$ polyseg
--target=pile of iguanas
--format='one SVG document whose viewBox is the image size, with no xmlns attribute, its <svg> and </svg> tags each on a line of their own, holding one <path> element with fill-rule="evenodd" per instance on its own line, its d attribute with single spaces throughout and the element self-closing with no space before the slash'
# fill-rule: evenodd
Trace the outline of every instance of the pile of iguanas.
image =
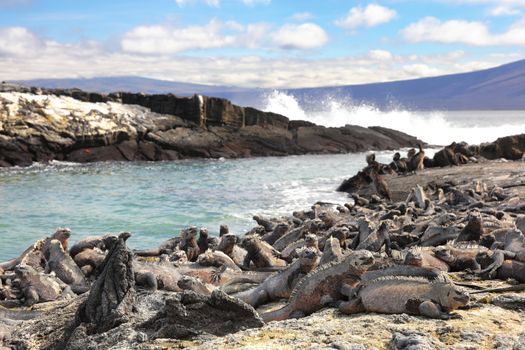
<svg viewBox="0 0 525 350">
<path fill-rule="evenodd" d="M 87 237 L 68 248 L 69 229 L 59 229 L 51 236 L 33 244 L 17 258 L 0 264 L 0 316 L 15 319 L 16 312 L 3 309 L 73 297 L 95 289 L 100 293 L 101 288 L 112 288 L 117 297 L 103 300 L 94 296 L 88 299 L 79 317 L 97 323 L 109 314 L 99 310 L 113 308 L 118 311 L 120 301 L 126 301 L 126 310 L 132 309 L 133 297 L 129 292 L 131 287 L 147 291 L 158 289 L 174 293 L 189 290 L 209 297 L 219 290 L 259 310 L 264 322 L 308 315 L 328 306 L 337 307 L 344 314 L 367 312 L 390 313 L 405 313 L 443 319 L 455 317 L 452 311 L 467 305 L 469 301 L 466 285 L 458 286 L 449 277 L 449 273 L 460 272 L 467 275 L 493 279 L 512 279 L 525 284 L 525 202 L 501 187 L 487 185 L 478 181 L 470 184 L 459 185 L 453 182 L 433 183 L 425 187 L 415 184 L 406 201 L 394 202 L 372 194 L 368 199 L 353 193 L 352 201 L 343 205 L 316 203 L 310 210 L 294 212 L 292 216 L 275 218 L 253 217 L 258 225 L 241 236 L 231 233 L 226 225 L 222 225 L 218 237 L 212 237 L 205 228 L 190 227 L 153 249 L 129 252 L 123 248 L 128 234 Z M 119 287 L 111 287 L 112 275 L 107 270 L 123 271 L 127 282 Z M 125 262 L 108 266 L 108 258 L 119 244 Z M 281 307 L 270 309 L 266 304 L 279 301 L 284 302 Z M 521 285 L 510 289 L 520 290 Z"/>
</svg>

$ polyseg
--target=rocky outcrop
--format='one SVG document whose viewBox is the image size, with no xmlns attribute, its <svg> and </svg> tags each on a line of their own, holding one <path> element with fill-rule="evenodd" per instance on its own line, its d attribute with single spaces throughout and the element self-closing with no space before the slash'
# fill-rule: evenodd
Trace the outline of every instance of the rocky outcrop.
<svg viewBox="0 0 525 350">
<path fill-rule="evenodd" d="M 495 141 L 491 143 L 487 143 L 479 145 L 479 154 L 484 157 L 488 159 L 494 159 L 503 158 L 511 160 L 517 160 L 522 159 L 525 154 L 525 134 L 518 135 L 510 136 L 499 138 Z"/>
<path fill-rule="evenodd" d="M 161 95 L 151 95 L 128 93 L 97 94 L 76 90 L 45 90 L 0 84 L 0 166 L 25 166 L 35 162 L 55 160 L 79 162 L 148 160 L 153 161 L 195 157 L 216 158 L 223 157 L 227 158 L 356 152 L 371 149 L 392 149 L 416 145 L 420 141 L 413 137 L 390 129 L 347 126 L 340 128 L 327 128 L 303 121 L 292 121 L 281 115 L 233 105 L 229 100 L 197 95 L 182 98 L 171 94 Z"/>
</svg>

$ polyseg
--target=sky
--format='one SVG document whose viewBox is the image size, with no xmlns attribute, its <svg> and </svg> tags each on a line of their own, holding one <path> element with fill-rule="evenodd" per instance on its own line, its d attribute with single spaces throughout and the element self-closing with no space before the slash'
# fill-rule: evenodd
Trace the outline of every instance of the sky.
<svg viewBox="0 0 525 350">
<path fill-rule="evenodd" d="M 410 79 L 484 69 L 524 58 L 525 44 L 525 0 L 380 0 L 375 2 L 330 0 L 122 0 L 0 0 L 0 80 L 20 80 L 40 78 L 82 78 L 116 76 L 139 76 L 165 80 L 204 84 L 249 87 L 282 88 L 344 85 Z"/>
</svg>

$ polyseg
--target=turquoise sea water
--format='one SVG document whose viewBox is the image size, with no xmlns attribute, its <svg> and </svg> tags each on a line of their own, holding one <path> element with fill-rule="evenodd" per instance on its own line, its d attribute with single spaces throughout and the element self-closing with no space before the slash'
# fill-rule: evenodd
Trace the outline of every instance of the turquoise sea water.
<svg viewBox="0 0 525 350">
<path fill-rule="evenodd" d="M 37 164 L 28 168 L 0 169 L 0 261 L 17 256 L 36 240 L 49 235 L 58 227 L 68 226 L 72 231 L 72 242 L 88 235 L 95 235 L 126 230 L 134 233 L 129 242 L 131 247 L 152 247 L 177 234 L 184 227 L 190 224 L 207 227 L 212 234 L 217 234 L 220 224 L 227 223 L 233 233 L 241 234 L 256 224 L 250 218 L 255 214 L 290 214 L 295 210 L 306 209 L 319 200 L 343 203 L 348 200 L 346 195 L 333 191 L 341 181 L 363 167 L 365 154 L 360 153 L 343 155 L 322 155 L 242 159 L 234 160 L 192 160 L 152 163 L 118 163 L 76 164 L 55 162 L 48 165 Z M 390 159 L 393 152 L 379 152 L 378 157 L 385 160 Z"/>
</svg>

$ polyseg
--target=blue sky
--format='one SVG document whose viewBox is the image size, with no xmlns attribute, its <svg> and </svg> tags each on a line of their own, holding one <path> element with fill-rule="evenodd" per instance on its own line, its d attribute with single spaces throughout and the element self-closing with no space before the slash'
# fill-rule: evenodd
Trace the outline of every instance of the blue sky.
<svg viewBox="0 0 525 350">
<path fill-rule="evenodd" d="M 160 0 L 153 1 L 91 0 L 0 0 L 0 79 L 22 79 L 137 75 L 161 79 L 208 84 L 271 87 L 291 87 L 352 84 L 415 78 L 482 69 L 523 58 L 525 43 L 525 0 L 385 0 L 381 1 L 299 0 Z"/>
</svg>

